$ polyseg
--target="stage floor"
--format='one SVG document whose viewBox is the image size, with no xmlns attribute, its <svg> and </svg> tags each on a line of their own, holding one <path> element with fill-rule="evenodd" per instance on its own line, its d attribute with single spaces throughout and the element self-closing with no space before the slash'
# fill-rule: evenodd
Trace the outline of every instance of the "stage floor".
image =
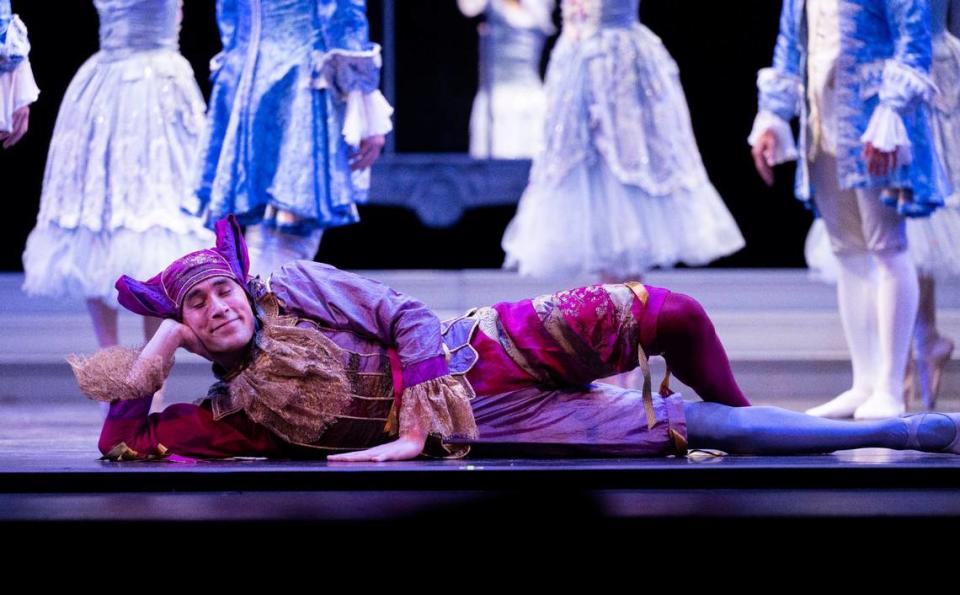
<svg viewBox="0 0 960 595">
<path fill-rule="evenodd" d="M 99 413 L 94 403 L 25 403 L 8 400 L 0 404 L 0 523 L 35 521 L 57 522 L 98 521 L 337 522 L 352 521 L 371 522 L 451 515 L 457 511 L 504 507 L 529 519 L 563 504 L 566 512 L 606 519 L 681 518 L 733 519 L 868 518 L 960 518 L 960 456 L 880 449 L 860 449 L 815 456 L 720 456 L 699 452 L 685 458 L 647 459 L 523 459 L 496 457 L 362 464 L 252 459 L 208 461 L 118 463 L 98 460 Z"/>
<path fill-rule="evenodd" d="M 113 463 L 98 460 L 99 409 L 79 395 L 63 355 L 93 350 L 88 320 L 81 304 L 26 299 L 19 291 L 20 275 L 0 276 L 0 322 L 6 330 L 0 341 L 0 526 L 15 527 L 89 525 L 184 523 L 258 525 L 308 522 L 325 526 L 364 526 L 378 532 L 385 524 L 417 523 L 439 528 L 467 517 L 495 528 L 508 523 L 582 520 L 618 528 L 672 519 L 748 523 L 760 533 L 779 522 L 813 531 L 819 521 L 960 521 L 960 456 L 864 449 L 819 456 L 773 457 L 697 455 L 670 459 L 522 459 L 486 456 L 481 452 L 468 459 L 372 464 L 328 464 L 323 461 L 276 461 L 254 460 Z M 707 271 L 653 272 L 648 282 L 697 296 L 714 319 L 741 386 L 753 402 L 803 411 L 849 386 L 849 368 L 831 287 L 809 281 L 803 271 Z M 366 273 L 423 299 L 442 314 L 455 314 L 473 306 L 559 289 L 523 280 L 502 271 L 375 271 Z M 209 366 L 191 355 L 180 356 L 167 390 L 168 402 L 190 401 L 204 394 L 210 379 Z M 940 319 L 947 335 L 960 337 L 960 285 L 943 286 Z M 960 410 L 960 367 L 955 359 L 947 368 L 939 410 Z M 120 324 L 128 343 L 136 343 L 138 321 L 125 315 Z M 697 398 L 679 386 L 687 399 Z"/>
</svg>

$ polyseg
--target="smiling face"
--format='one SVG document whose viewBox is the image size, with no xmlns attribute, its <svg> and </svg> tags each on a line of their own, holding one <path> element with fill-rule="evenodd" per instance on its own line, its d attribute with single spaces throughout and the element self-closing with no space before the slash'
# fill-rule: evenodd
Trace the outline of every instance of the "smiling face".
<svg viewBox="0 0 960 595">
<path fill-rule="evenodd" d="M 254 316 L 245 291 L 231 277 L 217 276 L 198 283 L 189 290 L 183 302 L 181 314 L 182 322 L 192 330 L 217 362 L 234 362 L 242 359 L 255 331 Z"/>
</svg>

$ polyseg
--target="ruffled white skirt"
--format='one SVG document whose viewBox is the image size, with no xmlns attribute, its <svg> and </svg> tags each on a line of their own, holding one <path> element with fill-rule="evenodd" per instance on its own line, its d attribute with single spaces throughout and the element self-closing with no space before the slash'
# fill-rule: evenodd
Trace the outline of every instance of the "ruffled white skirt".
<svg viewBox="0 0 960 595">
<path fill-rule="evenodd" d="M 702 265 L 744 247 L 744 241 L 732 216 L 717 193 L 705 178 L 701 185 L 682 189 L 668 197 L 652 197 L 639 188 L 620 182 L 602 159 L 573 169 L 558 186 L 546 188 L 531 184 L 524 193 L 516 216 L 507 228 L 502 244 L 507 255 L 505 267 L 518 269 L 519 274 L 545 278 L 589 275 L 599 278 L 625 278 L 637 276 L 656 266 L 671 266 L 680 262 L 692 265 Z"/>
<path fill-rule="evenodd" d="M 204 103 L 188 63 L 178 52 L 156 49 L 114 60 L 103 52 L 94 55 L 78 71 L 65 94 L 50 145 L 37 224 L 29 236 L 23 258 L 26 277 L 23 289 L 33 295 L 97 298 L 116 305 L 114 283 L 121 274 L 147 279 L 184 253 L 212 245 L 212 235 L 202 227 L 201 221 L 182 212 L 179 206 L 192 191 L 200 135 L 204 121 Z"/>
<path fill-rule="evenodd" d="M 696 144 L 676 65 L 658 38 L 643 25 L 603 30 L 586 40 L 561 37 L 551 59 L 546 84 L 548 108 L 543 151 L 534 159 L 530 182 L 502 241 L 506 267 L 518 269 L 521 274 L 543 277 L 586 275 L 620 278 L 638 275 L 653 267 L 669 267 L 679 263 L 701 265 L 739 250 L 745 243 L 735 221 L 707 177 Z"/>
</svg>

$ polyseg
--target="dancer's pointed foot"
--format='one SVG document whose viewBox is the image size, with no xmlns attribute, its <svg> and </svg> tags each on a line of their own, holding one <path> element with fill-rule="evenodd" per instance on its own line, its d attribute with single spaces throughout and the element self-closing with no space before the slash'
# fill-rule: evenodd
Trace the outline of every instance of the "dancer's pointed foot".
<svg viewBox="0 0 960 595">
<path fill-rule="evenodd" d="M 960 414 L 932 413 L 922 413 L 904 417 L 903 419 L 907 426 L 908 436 L 906 447 L 907 449 L 960 454 Z"/>
<path fill-rule="evenodd" d="M 819 406 L 809 409 L 804 413 L 815 417 L 840 419 L 852 417 L 857 408 L 867 401 L 870 395 L 868 393 L 857 391 L 852 389 L 842 393 L 833 399 Z"/>
</svg>

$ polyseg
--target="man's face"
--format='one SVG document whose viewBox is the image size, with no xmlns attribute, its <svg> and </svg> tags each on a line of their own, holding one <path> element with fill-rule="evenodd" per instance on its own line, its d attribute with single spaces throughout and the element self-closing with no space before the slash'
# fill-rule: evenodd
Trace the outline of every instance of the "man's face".
<svg viewBox="0 0 960 595">
<path fill-rule="evenodd" d="M 245 292 L 233 279 L 223 276 L 217 276 L 203 281 L 191 288 L 183 302 L 182 313 L 182 323 L 191 328 L 212 356 L 238 357 L 250 342 L 255 331 L 254 316 Z"/>
</svg>

